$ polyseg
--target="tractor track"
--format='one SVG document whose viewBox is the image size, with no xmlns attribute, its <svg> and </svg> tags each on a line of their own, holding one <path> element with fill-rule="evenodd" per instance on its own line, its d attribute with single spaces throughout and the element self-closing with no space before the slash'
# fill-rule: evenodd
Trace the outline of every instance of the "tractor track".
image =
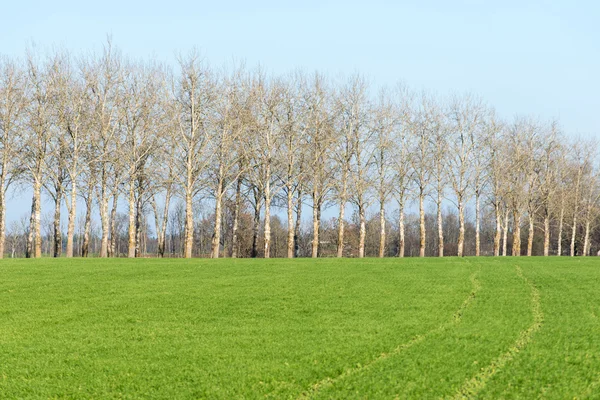
<svg viewBox="0 0 600 400">
<path fill-rule="evenodd" d="M 441 332 L 454 326 L 461 322 L 464 311 L 468 308 L 475 298 L 481 288 L 481 284 L 477 278 L 481 268 L 469 275 L 472 287 L 470 293 L 453 315 L 451 319 L 438 327 L 422 334 L 414 337 L 409 341 L 399 345 L 387 353 L 383 353 L 369 362 L 347 369 L 340 374 L 334 377 L 327 377 L 317 382 L 299 396 L 298 400 L 312 399 L 323 389 L 332 386 L 338 382 L 348 377 L 362 372 L 370 368 L 375 364 L 400 353 L 422 342 L 428 337 L 434 334 Z"/>
<path fill-rule="evenodd" d="M 528 278 L 524 276 L 521 268 L 517 264 L 516 269 L 517 275 L 529 286 L 531 293 L 531 309 L 533 317 L 533 323 L 526 329 L 520 333 L 518 338 L 509 349 L 494 360 L 477 374 L 465 382 L 458 390 L 454 396 L 449 397 L 449 399 L 473 399 L 484 389 L 488 381 L 496 374 L 532 341 L 533 335 L 543 326 L 544 316 L 541 307 L 540 296 L 540 292 L 533 283 Z"/>
</svg>

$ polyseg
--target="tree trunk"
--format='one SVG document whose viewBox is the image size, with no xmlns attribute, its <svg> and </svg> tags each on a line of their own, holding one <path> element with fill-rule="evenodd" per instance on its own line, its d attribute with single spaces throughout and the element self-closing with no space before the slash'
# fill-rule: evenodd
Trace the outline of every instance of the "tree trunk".
<svg viewBox="0 0 600 400">
<path fill-rule="evenodd" d="M 320 217 L 320 203 L 317 192 L 313 192 L 313 232 L 312 251 L 311 255 L 313 259 L 318 257 L 319 242 Z"/>
<path fill-rule="evenodd" d="M 166 249 L 166 230 L 168 218 L 168 214 L 170 199 L 170 188 L 168 188 L 165 197 L 165 202 L 162 215 L 159 212 L 157 203 L 153 195 L 151 199 L 151 204 L 154 214 L 155 226 L 157 237 L 157 254 L 159 258 L 164 258 L 165 253 Z"/>
<path fill-rule="evenodd" d="M 162 222 L 160 230 L 158 247 L 158 251 L 159 257 L 163 258 L 165 254 L 166 246 L 166 234 L 167 226 L 169 215 L 169 211 L 171 196 L 171 187 L 169 184 L 165 197 L 165 202 L 164 206 Z"/>
<path fill-rule="evenodd" d="M 358 208 L 359 210 L 359 218 L 360 222 L 359 235 L 359 248 L 358 257 L 363 258 L 365 254 L 365 245 L 366 229 L 366 225 L 365 208 L 363 204 L 360 204 Z"/>
<path fill-rule="evenodd" d="M 338 234 L 337 253 L 336 255 L 338 258 L 343 257 L 344 243 L 344 238 L 345 220 L 344 222 L 345 214 L 345 209 L 346 201 L 341 199 L 339 207 L 338 224 Z"/>
<path fill-rule="evenodd" d="M 255 205 L 253 225 L 253 239 L 252 246 L 251 257 L 254 258 L 258 257 L 258 241 L 260 225 L 260 211 L 262 206 L 261 203 L 262 198 L 262 194 L 258 192 L 255 192 Z"/>
<path fill-rule="evenodd" d="M 109 231 L 108 202 L 109 200 L 106 179 L 106 172 L 105 170 L 102 172 L 103 176 L 101 182 L 100 209 L 101 224 L 102 232 L 100 253 L 100 257 L 104 258 L 108 256 L 108 239 Z"/>
<path fill-rule="evenodd" d="M 338 259 L 343 256 L 344 244 L 344 239 L 345 219 L 344 221 L 345 213 L 345 208 L 347 201 L 347 191 L 348 169 L 344 168 L 342 179 L 342 190 L 340 196 L 339 210 L 338 221 L 338 232 L 337 255 Z"/>
<path fill-rule="evenodd" d="M 379 253 L 379 257 L 382 258 L 385 256 L 386 232 L 385 208 L 385 201 L 384 199 L 380 199 L 380 234 Z"/>
<path fill-rule="evenodd" d="M 296 258 L 300 256 L 300 246 L 299 242 L 300 236 L 300 230 L 302 210 L 302 193 L 299 189 L 298 194 L 296 208 L 296 220 L 294 230 L 294 255 Z"/>
<path fill-rule="evenodd" d="M 532 256 L 533 243 L 534 235 L 534 217 L 531 213 L 529 216 L 529 226 L 528 239 L 527 252 L 527 256 Z"/>
<path fill-rule="evenodd" d="M 590 218 L 586 218 L 585 228 L 584 243 L 582 256 L 586 256 L 589 254 L 590 246 L 590 227 L 591 229 L 590 222 Z"/>
<path fill-rule="evenodd" d="M 0 259 L 4 258 L 5 245 L 6 231 L 6 206 L 5 193 L 4 178 L 0 176 Z"/>
<path fill-rule="evenodd" d="M 138 187 L 138 191 L 136 204 L 136 208 L 135 239 L 135 257 L 141 257 L 145 254 L 146 248 L 146 242 L 144 237 L 142 237 L 143 217 L 143 192 L 142 194 L 143 183 L 141 179 L 140 179 Z"/>
<path fill-rule="evenodd" d="M 293 208 L 293 193 L 292 188 L 288 185 L 287 192 L 287 258 L 294 258 L 294 231 Z"/>
<path fill-rule="evenodd" d="M 270 208 L 271 201 L 270 194 L 269 186 L 267 183 L 267 192 L 270 196 L 265 198 L 265 209 L 264 244 L 264 258 L 270 258 L 271 241 L 271 237 L 270 220 L 271 219 Z"/>
<path fill-rule="evenodd" d="M 194 237 L 194 225 L 193 206 L 193 202 L 191 188 L 192 187 L 188 187 L 186 191 L 185 202 L 185 215 L 184 238 L 184 258 L 192 258 L 192 253 Z"/>
<path fill-rule="evenodd" d="M 110 230 L 109 253 L 109 257 L 118 257 L 117 246 L 118 239 L 117 234 L 117 218 L 118 202 L 119 196 L 118 185 L 115 185 L 113 197 L 112 207 L 110 215 Z"/>
<path fill-rule="evenodd" d="M 160 215 L 158 209 L 154 196 L 152 196 L 150 200 L 152 208 L 154 215 L 155 227 L 157 239 L 157 256 L 160 258 L 164 257 L 164 239 L 162 239 L 162 220 Z"/>
<path fill-rule="evenodd" d="M 503 229 L 503 239 L 502 252 L 502 256 L 507 256 L 508 233 L 509 215 L 509 211 L 508 207 L 505 206 L 504 224 Z"/>
<path fill-rule="evenodd" d="M 570 250 L 570 256 L 573 257 L 576 255 L 575 252 L 576 230 L 577 232 L 577 207 L 575 207 L 575 210 L 573 218 L 572 233 L 571 237 Z"/>
<path fill-rule="evenodd" d="M 74 255 L 74 243 L 75 223 L 76 219 L 77 195 L 77 184 L 76 180 L 71 182 L 71 192 L 69 212 L 68 221 L 67 234 L 66 257 L 71 259 Z"/>
<path fill-rule="evenodd" d="M 476 196 L 475 215 L 476 219 L 475 224 L 475 256 L 479 257 L 480 255 L 480 245 L 481 247 L 480 238 L 480 217 L 481 219 L 480 212 L 480 195 L 479 191 L 477 191 Z"/>
<path fill-rule="evenodd" d="M 419 203 L 420 225 L 420 242 L 419 257 L 425 257 L 426 234 L 425 227 L 425 221 L 424 198 L 424 190 L 421 188 L 419 196 Z"/>
<path fill-rule="evenodd" d="M 577 224 L 579 196 L 579 189 L 581 177 L 581 169 L 580 167 L 577 177 L 575 195 L 575 200 L 573 217 L 572 232 L 570 248 L 570 256 L 573 257 L 576 255 L 575 250 L 576 233 L 577 229 Z"/>
<path fill-rule="evenodd" d="M 561 256 L 562 254 L 562 237 L 564 221 L 564 211 L 565 213 L 564 205 L 564 201 L 563 199 L 561 206 L 561 208 L 559 216 L 558 237 L 557 238 L 557 256 Z"/>
<path fill-rule="evenodd" d="M 517 209 L 513 209 L 513 220 L 514 224 L 513 229 L 513 241 L 512 256 L 521 256 L 521 241 L 520 228 L 521 216 Z"/>
<path fill-rule="evenodd" d="M 34 186 L 34 197 L 36 198 L 35 207 L 35 222 L 34 237 L 35 251 L 34 249 L 35 258 L 40 258 L 42 255 L 42 247 L 41 224 L 41 181 L 37 180 Z"/>
<path fill-rule="evenodd" d="M 41 184 L 40 179 L 34 178 L 32 202 L 28 237 L 26 255 L 29 258 L 40 258 L 42 253 L 41 226 Z"/>
<path fill-rule="evenodd" d="M 234 213 L 232 235 L 232 247 L 231 258 L 238 258 L 238 239 L 239 219 L 241 204 L 241 191 L 242 179 L 243 178 L 239 177 L 236 184 L 236 193 L 235 198 Z"/>
<path fill-rule="evenodd" d="M 220 178 L 217 187 L 215 202 L 215 220 L 212 239 L 211 242 L 211 258 L 219 258 L 220 254 L 221 231 L 222 219 L 222 207 L 223 187 L 223 183 Z"/>
<path fill-rule="evenodd" d="M 30 217 L 28 233 L 25 254 L 26 258 L 31 258 L 35 257 L 34 252 L 34 235 L 35 215 L 36 203 L 35 205 L 36 200 L 35 193 L 32 197 L 32 201 Z"/>
<path fill-rule="evenodd" d="M 546 209 L 546 212 L 544 216 L 544 256 L 549 256 L 550 242 L 550 218 L 549 214 Z"/>
<path fill-rule="evenodd" d="M 85 200 L 86 206 L 86 210 L 84 226 L 84 230 L 83 239 L 81 247 L 82 257 L 88 257 L 89 255 L 90 238 L 92 211 L 92 198 L 93 190 L 90 186 Z"/>
<path fill-rule="evenodd" d="M 404 204 L 404 200 L 400 200 L 399 203 L 399 246 L 398 257 L 404 257 L 405 253 L 405 225 Z"/>
<path fill-rule="evenodd" d="M 61 216 L 62 190 L 62 181 L 56 189 L 55 205 L 53 227 L 53 234 L 54 238 L 53 242 L 54 246 L 53 253 L 53 257 L 57 258 L 61 256 L 62 252 L 62 243 L 61 220 Z"/>
<path fill-rule="evenodd" d="M 592 213 L 593 198 L 590 198 L 587 205 L 585 220 L 585 229 L 582 256 L 588 256 L 590 249 L 590 237 Z"/>
<path fill-rule="evenodd" d="M 438 190 L 436 206 L 437 204 L 437 213 L 438 235 L 438 257 L 444 257 L 444 238 L 443 227 L 442 204 L 442 199 L 441 192 Z"/>
<path fill-rule="evenodd" d="M 464 206 L 462 198 L 459 198 L 458 204 L 459 224 L 459 234 L 457 246 L 457 256 L 462 257 L 464 253 L 465 229 L 465 225 Z"/>
<path fill-rule="evenodd" d="M 495 218 L 496 222 L 495 226 L 494 243 L 494 256 L 497 257 L 500 255 L 500 244 L 501 238 L 502 222 L 502 218 L 501 211 L 499 202 L 494 204 L 495 210 Z"/>
<path fill-rule="evenodd" d="M 128 258 L 134 258 L 136 253 L 135 249 L 136 247 L 136 207 L 135 196 L 134 183 L 132 178 L 129 190 L 129 196 L 128 200 L 129 210 L 129 216 L 128 239 Z"/>
<path fill-rule="evenodd" d="M 9 154 L 5 154 L 1 171 L 0 176 L 0 259 L 4 258 L 4 254 L 6 237 L 6 194 L 7 190 L 6 183 L 8 164 L 8 158 Z M 15 248 L 14 241 L 13 239 L 12 252 L 12 258 L 14 258 L 15 252 Z"/>
</svg>

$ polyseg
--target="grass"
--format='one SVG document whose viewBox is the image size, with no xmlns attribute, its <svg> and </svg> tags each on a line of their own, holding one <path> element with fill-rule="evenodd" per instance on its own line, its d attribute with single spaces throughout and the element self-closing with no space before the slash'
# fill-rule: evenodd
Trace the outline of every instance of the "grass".
<svg viewBox="0 0 600 400">
<path fill-rule="evenodd" d="M 195 398 L 222 399 L 253 398 L 291 399 L 372 398 L 596 398 L 600 392 L 600 261 L 593 258 L 520 258 L 313 260 L 80 260 L 0 260 L 0 398 Z"/>
</svg>

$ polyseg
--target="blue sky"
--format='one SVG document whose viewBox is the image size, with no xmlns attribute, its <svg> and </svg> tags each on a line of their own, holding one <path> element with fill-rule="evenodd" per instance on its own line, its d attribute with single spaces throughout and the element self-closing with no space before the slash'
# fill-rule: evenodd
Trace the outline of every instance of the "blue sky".
<svg viewBox="0 0 600 400">
<path fill-rule="evenodd" d="M 469 91 L 480 95 L 506 117 L 519 113 L 538 115 L 543 118 L 559 117 L 566 131 L 575 134 L 600 134 L 600 118 L 598 96 L 600 92 L 600 5 L 593 1 L 394 1 L 307 1 L 297 2 L 275 1 L 124 1 L 105 0 L 100 2 L 63 1 L 35 1 L 11 2 L 3 6 L 4 21 L 0 26 L 0 54 L 21 55 L 25 47 L 33 42 L 40 47 L 61 46 L 76 53 L 100 49 L 107 34 L 111 34 L 116 45 L 131 57 L 154 57 L 174 63 L 176 53 L 197 47 L 214 66 L 235 60 L 245 60 L 250 65 L 260 64 L 274 73 L 285 72 L 300 67 L 310 70 L 317 69 L 333 76 L 361 71 L 376 84 L 393 84 L 400 79 L 415 88 L 425 88 L 441 93 Z"/>
<path fill-rule="evenodd" d="M 176 54 L 197 47 L 214 66 L 243 59 L 251 66 L 259 64 L 273 73 L 284 73 L 300 67 L 309 70 L 317 69 L 333 77 L 358 72 L 365 74 L 375 85 L 392 84 L 402 81 L 414 88 L 424 88 L 442 94 L 467 91 L 480 95 L 503 116 L 509 118 L 516 114 L 531 114 L 544 119 L 558 117 L 567 134 L 600 137 L 600 3 L 592 1 L 492 1 L 463 0 L 449 1 L 296 1 L 125 1 L 104 0 L 96 2 L 74 1 L 13 1 L 3 4 L 3 18 L 0 27 L 0 54 L 18 57 L 31 42 L 42 49 L 57 46 L 79 53 L 100 49 L 107 35 L 112 35 L 114 42 L 126 55 L 137 58 L 154 57 L 175 64 Z"/>
</svg>

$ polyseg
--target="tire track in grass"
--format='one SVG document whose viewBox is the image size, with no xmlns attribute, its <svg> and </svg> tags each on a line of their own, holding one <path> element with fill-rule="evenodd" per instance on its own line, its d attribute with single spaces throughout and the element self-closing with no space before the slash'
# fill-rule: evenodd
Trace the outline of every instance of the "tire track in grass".
<svg viewBox="0 0 600 400">
<path fill-rule="evenodd" d="M 409 341 L 399 345 L 391 351 L 382 354 L 365 364 L 361 364 L 347 369 L 339 375 L 332 377 L 327 377 L 314 384 L 306 391 L 299 396 L 297 400 L 304 400 L 314 398 L 320 390 L 330 387 L 342 380 L 352 375 L 362 372 L 366 370 L 375 364 L 398 354 L 411 347 L 422 342 L 429 336 L 443 331 L 456 325 L 462 320 L 462 316 L 464 312 L 474 300 L 477 294 L 481 288 L 481 284 L 477 278 L 481 268 L 479 267 L 477 271 L 473 272 L 470 276 L 471 286 L 472 284 L 471 292 L 453 315 L 451 320 L 446 322 L 438 327 L 414 337 Z"/>
<path fill-rule="evenodd" d="M 531 309 L 533 316 L 533 323 L 525 330 L 520 333 L 519 336 L 512 346 L 506 352 L 502 354 L 485 367 L 477 374 L 465 382 L 455 395 L 448 398 L 453 400 L 464 399 L 474 399 L 486 385 L 489 380 L 531 342 L 533 335 L 542 327 L 544 316 L 541 308 L 540 295 L 539 291 L 535 286 L 528 278 L 524 276 L 521 268 L 516 266 L 517 275 L 528 285 L 531 291 Z"/>
</svg>

